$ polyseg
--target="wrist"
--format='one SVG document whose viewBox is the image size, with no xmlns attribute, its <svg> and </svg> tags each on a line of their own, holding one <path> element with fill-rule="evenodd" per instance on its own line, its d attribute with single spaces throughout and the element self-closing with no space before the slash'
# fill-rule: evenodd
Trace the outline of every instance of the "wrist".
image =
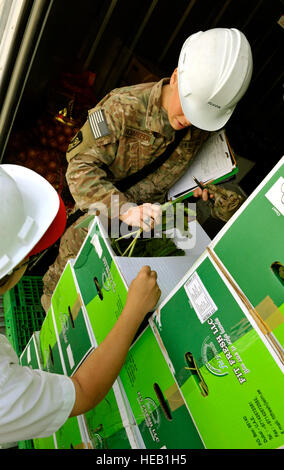
<svg viewBox="0 0 284 470">
<path fill-rule="evenodd" d="M 125 306 L 122 313 L 123 317 L 128 321 L 134 324 L 135 327 L 140 325 L 144 318 L 147 313 L 143 307 L 139 307 L 138 305 L 130 305 L 130 304 L 126 302 Z"/>
</svg>

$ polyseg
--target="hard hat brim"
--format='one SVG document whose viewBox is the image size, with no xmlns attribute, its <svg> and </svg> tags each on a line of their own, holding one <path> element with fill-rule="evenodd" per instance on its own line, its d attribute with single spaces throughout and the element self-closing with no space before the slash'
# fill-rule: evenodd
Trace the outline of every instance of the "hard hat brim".
<svg viewBox="0 0 284 470">
<path fill-rule="evenodd" d="M 60 203 L 58 211 L 56 216 L 47 230 L 37 244 L 36 244 L 28 255 L 28 256 L 32 256 L 38 254 L 52 245 L 60 238 L 63 233 L 65 229 L 67 220 L 66 209 L 64 204 L 60 196 L 58 195 Z"/>
<path fill-rule="evenodd" d="M 18 165 L 4 164 L 0 166 L 15 180 L 22 197 L 25 211 L 35 222 L 35 226 L 32 234 L 27 243 L 23 244 L 11 258 L 11 263 L 5 268 L 1 270 L 0 277 L 4 277 L 28 255 L 46 232 L 55 218 L 58 212 L 60 204 L 59 196 L 54 188 L 50 184 L 50 183 L 37 173 L 25 167 Z"/>
<path fill-rule="evenodd" d="M 6 292 L 13 288 L 20 280 L 24 274 L 27 268 L 27 264 L 23 263 L 25 264 L 21 267 L 19 265 L 19 268 L 9 276 L 7 280 L 4 284 L 0 286 L 0 295 L 2 295 Z"/>
<path fill-rule="evenodd" d="M 183 112 L 185 116 L 190 122 L 191 124 L 200 129 L 208 131 L 215 131 L 219 130 L 224 127 L 230 118 L 236 106 L 234 106 L 224 112 L 215 107 L 208 104 L 202 106 L 200 103 L 196 104 L 190 97 L 185 98 L 180 95 L 180 99 Z"/>
</svg>

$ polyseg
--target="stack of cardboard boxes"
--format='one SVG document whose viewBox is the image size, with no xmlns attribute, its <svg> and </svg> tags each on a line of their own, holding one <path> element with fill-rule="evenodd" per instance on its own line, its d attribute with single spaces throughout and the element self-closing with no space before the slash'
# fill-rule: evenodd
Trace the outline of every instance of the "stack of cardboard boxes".
<svg viewBox="0 0 284 470">
<path fill-rule="evenodd" d="M 83 304 L 81 294 L 78 289 L 71 260 L 66 266 L 53 295 L 51 306 L 47 314 L 40 331 L 33 334 L 20 358 L 20 363 L 24 366 L 28 366 L 34 369 L 41 369 L 53 373 L 72 376 L 80 365 L 92 350 L 98 346 L 91 328 L 90 323 Z M 133 433 L 133 421 L 130 411 L 127 407 L 121 391 L 121 385 L 116 381 L 104 400 L 95 408 L 84 415 L 68 419 L 64 425 L 50 437 L 34 439 L 34 448 L 63 449 L 112 448 L 133 448 L 137 447 Z"/>
<path fill-rule="evenodd" d="M 158 282 L 162 283 L 162 295 L 156 310 L 132 346 L 119 376 L 106 398 L 93 410 L 77 418 L 69 419 L 65 425 L 50 438 L 34 440 L 35 447 L 72 448 L 145 448 L 149 449 L 250 448 L 278 448 L 284 446 L 284 410 L 283 406 L 284 372 L 284 282 L 277 269 L 284 264 L 283 238 L 284 230 L 284 157 L 226 225 L 212 242 L 196 235 L 197 245 L 189 250 L 184 257 L 140 259 L 119 257 L 114 254 L 102 221 L 97 216 L 91 224 L 88 235 L 76 259 L 68 262 L 52 298 L 52 304 L 40 332 L 34 334 L 21 357 L 21 364 L 71 376 L 90 352 L 102 342 L 122 312 L 129 284 L 143 264 L 148 264 L 158 272 Z"/>
</svg>

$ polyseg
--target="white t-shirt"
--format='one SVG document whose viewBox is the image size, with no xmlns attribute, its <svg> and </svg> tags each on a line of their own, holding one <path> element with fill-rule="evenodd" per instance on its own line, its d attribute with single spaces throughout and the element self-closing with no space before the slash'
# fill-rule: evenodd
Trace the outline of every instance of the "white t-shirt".
<svg viewBox="0 0 284 470">
<path fill-rule="evenodd" d="M 0 334 L 0 443 L 14 442 L 24 440 L 41 437 L 47 437 L 60 428 L 68 418 L 73 408 L 75 401 L 75 388 L 71 379 L 67 376 L 55 374 L 38 370 L 33 370 L 28 367 L 23 367 L 18 364 L 18 357 L 6 337 Z"/>
</svg>

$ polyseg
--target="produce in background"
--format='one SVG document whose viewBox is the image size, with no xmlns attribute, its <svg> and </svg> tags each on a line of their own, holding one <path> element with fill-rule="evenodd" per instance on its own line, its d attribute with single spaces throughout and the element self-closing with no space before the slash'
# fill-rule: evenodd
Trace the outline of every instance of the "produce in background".
<svg viewBox="0 0 284 470">
<path fill-rule="evenodd" d="M 156 224 L 149 237 L 140 237 L 144 230 L 140 228 L 119 238 L 111 238 L 112 248 L 118 256 L 139 257 L 185 256 L 184 250 L 178 248 L 167 232 L 177 228 L 181 235 L 185 237 L 191 238 L 191 234 L 189 230 L 189 221 L 196 219 L 196 212 L 191 209 L 186 205 L 177 200 L 165 203 L 161 207 L 161 220 Z M 129 241 L 130 237 L 134 240 Z"/>
<path fill-rule="evenodd" d="M 36 123 L 31 125 L 28 130 L 15 130 L 11 135 L 7 149 L 6 155 L 6 162 L 14 164 L 22 165 L 35 171 L 49 181 L 60 194 L 65 184 L 65 175 L 67 166 L 66 155 L 66 151 L 70 142 L 79 129 L 78 127 L 71 127 L 65 124 L 60 123 L 48 115 L 44 115 L 37 119 Z"/>
<path fill-rule="evenodd" d="M 32 146 L 28 145 L 18 152 L 10 152 L 10 153 L 7 159 L 9 163 L 21 165 L 33 170 L 45 178 L 54 186 L 57 191 L 60 191 L 63 184 L 64 173 L 62 165 L 62 153 L 61 153 L 54 149 L 45 149 L 39 146 Z"/>
<path fill-rule="evenodd" d="M 34 128 L 34 133 L 39 140 L 41 145 L 46 148 L 56 149 L 64 154 L 64 159 L 69 144 L 72 139 L 79 129 L 79 127 L 72 126 L 58 122 L 58 121 L 48 116 L 43 116 L 37 120 L 36 124 Z"/>
<path fill-rule="evenodd" d="M 64 72 L 48 87 L 48 100 L 45 111 L 35 121 L 33 117 L 22 124 L 18 123 L 18 127 L 12 131 L 6 151 L 5 162 L 22 165 L 35 171 L 49 181 L 61 196 L 67 208 L 72 209 L 74 202 L 67 185 L 65 175 L 67 167 L 66 152 L 70 142 L 86 120 L 88 110 L 97 104 L 93 91 L 95 76 L 93 72 L 85 71 L 83 72 Z M 36 111 L 34 110 L 32 117 Z"/>
<path fill-rule="evenodd" d="M 41 153 L 39 156 L 40 167 L 36 168 L 31 168 L 39 172 L 38 170 L 44 170 L 40 174 L 48 180 L 60 194 L 67 208 L 72 209 L 74 202 L 72 197 L 69 191 L 65 177 L 67 167 L 66 152 L 70 142 L 79 129 L 79 127 L 77 127 L 58 122 L 55 118 L 45 115 L 38 119 L 33 129 L 35 138 L 39 141 L 42 147 Z"/>
<path fill-rule="evenodd" d="M 87 71 L 70 72 L 66 71 L 60 73 L 56 80 L 50 85 L 48 92 L 48 99 L 47 112 L 60 122 L 77 127 L 81 127 L 87 119 L 88 114 L 88 110 L 92 108 L 96 105 L 97 101 L 93 91 L 96 76 L 95 72 Z"/>
</svg>

